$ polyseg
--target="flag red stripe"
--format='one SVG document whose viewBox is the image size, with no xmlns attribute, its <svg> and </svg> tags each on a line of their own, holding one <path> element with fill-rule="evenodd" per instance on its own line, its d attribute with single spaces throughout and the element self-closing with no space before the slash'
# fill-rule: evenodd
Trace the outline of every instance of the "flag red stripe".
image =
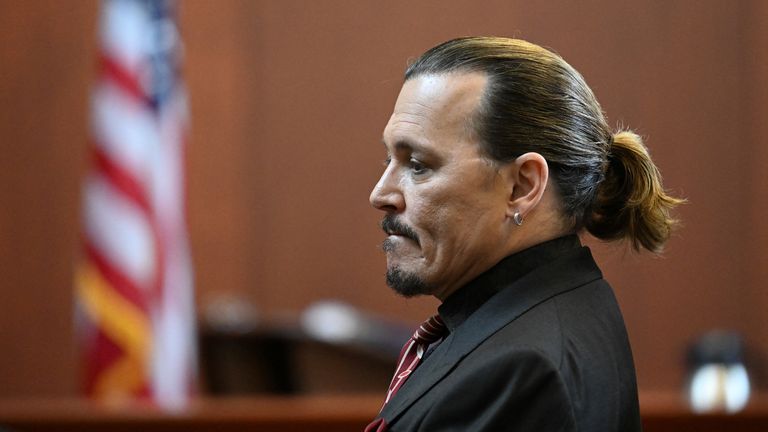
<svg viewBox="0 0 768 432">
<path fill-rule="evenodd" d="M 124 355 L 124 350 L 105 334 L 101 328 L 94 326 L 94 334 L 88 345 L 84 351 L 84 356 L 88 360 L 84 362 L 84 389 L 87 394 L 93 394 L 100 373 Z"/>
<path fill-rule="evenodd" d="M 124 298 L 134 304 L 145 313 L 148 312 L 148 300 L 145 296 L 144 291 L 149 292 L 149 290 L 143 290 L 115 267 L 111 265 L 108 261 L 94 246 L 86 237 L 84 243 L 85 254 L 98 270 L 104 279 Z"/>
<path fill-rule="evenodd" d="M 92 154 L 96 171 L 102 174 L 104 178 L 108 180 L 110 184 L 141 209 L 145 212 L 146 216 L 151 215 L 151 207 L 145 189 L 137 178 L 117 164 L 113 162 L 107 154 L 97 145 L 92 145 Z"/>
<path fill-rule="evenodd" d="M 123 358 L 127 353 L 107 335 L 98 327 L 94 327 L 95 331 L 95 335 L 83 353 L 87 361 L 83 362 L 83 391 L 87 394 L 95 394 L 99 379 L 101 378 L 101 374 Z M 142 398 L 147 398 L 151 396 L 151 392 L 148 383 L 144 381 L 139 388 L 133 390 L 132 394 L 137 397 Z"/>
<path fill-rule="evenodd" d="M 99 60 L 103 76 L 112 81 L 124 91 L 142 103 L 149 103 L 149 100 L 139 80 L 136 76 L 105 54 L 101 53 Z"/>
</svg>

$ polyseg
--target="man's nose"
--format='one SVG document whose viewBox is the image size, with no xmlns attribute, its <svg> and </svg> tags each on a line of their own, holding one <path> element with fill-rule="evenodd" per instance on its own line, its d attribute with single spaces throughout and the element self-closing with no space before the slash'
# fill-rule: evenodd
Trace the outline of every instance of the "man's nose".
<svg viewBox="0 0 768 432">
<path fill-rule="evenodd" d="M 397 177 L 392 171 L 393 167 L 389 166 L 385 171 L 371 192 L 369 199 L 372 206 L 380 210 L 388 212 L 400 212 L 404 210 L 405 204 L 404 198 Z"/>
</svg>

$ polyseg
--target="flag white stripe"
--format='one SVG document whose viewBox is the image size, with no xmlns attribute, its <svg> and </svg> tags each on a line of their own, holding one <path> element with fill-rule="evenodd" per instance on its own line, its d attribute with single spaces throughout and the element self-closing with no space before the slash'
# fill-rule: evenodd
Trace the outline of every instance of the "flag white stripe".
<svg viewBox="0 0 768 432">
<path fill-rule="evenodd" d="M 85 180 L 85 229 L 87 237 L 98 250 L 114 265 L 141 288 L 148 290 L 153 276 L 156 270 L 155 265 L 156 259 L 151 227 L 141 209 L 118 193 L 110 184 L 97 174 L 91 174 Z"/>
</svg>

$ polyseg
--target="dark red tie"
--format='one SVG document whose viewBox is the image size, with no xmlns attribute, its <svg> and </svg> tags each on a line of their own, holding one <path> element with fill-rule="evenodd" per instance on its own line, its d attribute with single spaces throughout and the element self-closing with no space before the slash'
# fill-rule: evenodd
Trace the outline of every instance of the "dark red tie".
<svg viewBox="0 0 768 432">
<path fill-rule="evenodd" d="M 400 388 L 408 377 L 416 368 L 430 345 L 444 337 L 448 331 L 440 316 L 436 314 L 421 324 L 411 337 L 405 344 L 402 349 L 399 356 L 396 369 L 389 387 L 384 403 L 385 406 Z M 386 424 L 383 419 L 379 418 L 368 425 L 364 432 L 380 432 L 386 430 Z"/>
<path fill-rule="evenodd" d="M 446 327 L 440 316 L 436 314 L 424 322 L 420 326 L 406 343 L 403 347 L 399 356 L 396 370 L 391 381 L 384 403 L 386 405 L 403 384 L 410 374 L 413 372 L 420 362 L 429 345 L 441 339 L 446 334 Z"/>
</svg>

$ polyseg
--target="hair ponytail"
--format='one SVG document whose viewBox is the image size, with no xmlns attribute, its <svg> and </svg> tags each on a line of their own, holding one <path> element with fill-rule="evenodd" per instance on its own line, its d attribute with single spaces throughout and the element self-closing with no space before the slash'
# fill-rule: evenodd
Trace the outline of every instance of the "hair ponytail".
<svg viewBox="0 0 768 432">
<path fill-rule="evenodd" d="M 614 240 L 625 239 L 630 240 L 633 248 L 639 251 L 641 247 L 653 252 L 659 252 L 678 222 L 670 216 L 670 210 L 685 201 L 668 195 L 663 188 L 661 174 L 652 160 L 640 137 L 631 131 L 622 131 L 614 134 L 608 156 L 608 165 L 604 180 L 599 187 L 590 212 L 585 217 L 585 228 L 595 237 L 605 240 Z"/>
<path fill-rule="evenodd" d="M 470 37 L 451 40 L 430 49 L 409 66 L 404 76 L 407 80 L 423 75 L 456 72 L 480 72 L 487 75 L 488 81 L 482 103 L 472 123 L 484 153 L 492 160 L 506 163 L 527 152 L 537 152 L 548 162 L 552 182 L 558 192 L 562 217 L 572 232 L 585 228 L 596 237 L 606 240 L 629 239 L 635 250 L 646 249 L 658 253 L 677 223 L 670 215 L 670 210 L 684 201 L 665 194 L 659 173 L 638 135 L 625 130 L 613 135 L 597 100 L 581 75 L 558 55 L 539 46 L 521 40 L 491 37 Z"/>
</svg>

